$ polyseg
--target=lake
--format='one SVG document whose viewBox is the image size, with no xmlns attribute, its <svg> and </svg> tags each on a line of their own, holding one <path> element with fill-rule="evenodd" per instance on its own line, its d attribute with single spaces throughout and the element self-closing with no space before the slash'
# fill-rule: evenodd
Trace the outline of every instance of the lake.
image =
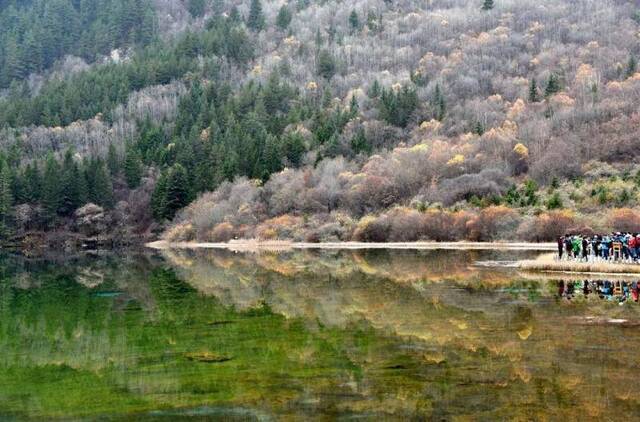
<svg viewBox="0 0 640 422">
<path fill-rule="evenodd" d="M 520 273 L 508 263 L 537 255 L 533 252 L 485 251 L 351 251 L 311 250 L 284 252 L 238 253 L 224 250 L 180 250 L 35 261 L 13 256 L 0 256 L 0 420 L 246 420 L 315 419 L 516 420 L 639 419 L 640 304 L 581 290 L 583 280 L 562 279 L 549 275 Z"/>
</svg>

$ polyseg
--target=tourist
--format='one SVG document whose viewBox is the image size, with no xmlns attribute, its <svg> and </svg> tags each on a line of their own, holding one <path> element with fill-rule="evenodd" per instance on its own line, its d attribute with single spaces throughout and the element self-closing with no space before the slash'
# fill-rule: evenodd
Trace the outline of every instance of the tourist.
<svg viewBox="0 0 640 422">
<path fill-rule="evenodd" d="M 571 243 L 571 236 L 568 234 L 567 233 L 564 237 L 565 250 L 567 259 L 569 259 L 571 256 L 571 248 L 572 250 Z"/>
<path fill-rule="evenodd" d="M 562 260 L 564 247 L 564 241 L 565 237 L 564 236 L 560 236 L 557 240 L 558 254 L 558 259 L 561 260 Z"/>
</svg>

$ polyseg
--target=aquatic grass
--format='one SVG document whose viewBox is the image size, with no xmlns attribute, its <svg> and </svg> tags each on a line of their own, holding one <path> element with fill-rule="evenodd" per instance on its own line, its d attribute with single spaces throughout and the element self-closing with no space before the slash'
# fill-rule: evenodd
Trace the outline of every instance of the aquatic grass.
<svg viewBox="0 0 640 422">
<path fill-rule="evenodd" d="M 640 265 L 628 263 L 600 261 L 594 262 L 562 261 L 556 260 L 554 254 L 544 254 L 534 260 L 526 260 L 518 262 L 518 267 L 523 270 L 532 271 L 545 271 L 564 272 L 587 273 L 612 274 L 636 274 L 640 275 Z"/>
</svg>

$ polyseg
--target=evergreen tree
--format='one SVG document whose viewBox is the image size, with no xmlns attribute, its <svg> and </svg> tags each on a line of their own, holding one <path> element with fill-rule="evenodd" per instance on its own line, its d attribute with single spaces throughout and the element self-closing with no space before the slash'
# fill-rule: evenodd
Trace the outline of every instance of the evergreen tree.
<svg viewBox="0 0 640 422">
<path fill-rule="evenodd" d="M 356 11 L 352 10 L 349 16 L 349 21 L 350 31 L 352 34 L 360 30 L 360 24 L 359 17 Z"/>
<path fill-rule="evenodd" d="M 628 78 L 632 76 L 636 73 L 637 67 L 637 62 L 635 58 L 632 54 L 629 58 L 626 69 L 625 74 L 626 77 Z"/>
<path fill-rule="evenodd" d="M 381 88 L 379 83 L 377 79 L 376 79 L 369 88 L 367 94 L 370 98 L 374 99 L 379 97 L 381 92 Z"/>
<path fill-rule="evenodd" d="M 88 200 L 93 203 L 103 207 L 110 208 L 114 205 L 113 188 L 109 173 L 102 159 L 98 158 L 92 158 L 89 162 L 85 170 L 88 190 Z"/>
<path fill-rule="evenodd" d="M 302 161 L 302 159 L 306 151 L 306 148 L 304 138 L 298 133 L 293 133 L 285 135 L 283 142 L 283 149 L 282 154 L 286 159 L 289 165 L 295 167 L 299 167 Z"/>
<path fill-rule="evenodd" d="M 379 107 L 380 117 L 390 124 L 401 127 L 406 127 L 419 104 L 419 101 L 415 90 L 405 86 L 397 91 L 390 89 L 383 89 L 380 96 Z"/>
<path fill-rule="evenodd" d="M 194 17 L 199 17 L 203 16 L 205 12 L 205 8 L 206 4 L 205 0 L 189 0 L 188 7 L 189 13 Z"/>
<path fill-rule="evenodd" d="M 265 20 L 262 9 L 262 5 L 260 0 L 251 0 L 251 2 L 248 19 L 247 20 L 247 27 L 255 32 L 259 32 L 263 30 L 265 26 Z"/>
<path fill-rule="evenodd" d="M 367 22 L 366 22 L 368 29 L 372 32 L 377 32 L 379 28 L 378 27 L 378 22 L 377 17 L 373 10 L 369 10 L 367 14 Z"/>
<path fill-rule="evenodd" d="M 66 151 L 62 167 L 62 173 L 60 183 L 60 191 L 59 206 L 57 212 L 63 216 L 70 216 L 84 201 L 83 194 L 80 183 L 82 177 L 78 165 L 74 160 L 72 151 L 70 149 Z"/>
<path fill-rule="evenodd" d="M 154 218 L 158 221 L 161 221 L 165 219 L 165 213 L 167 192 L 168 178 L 168 172 L 163 171 L 157 181 L 153 192 L 151 198 L 151 207 Z"/>
<path fill-rule="evenodd" d="M 11 211 L 12 211 L 13 199 L 11 189 L 11 178 L 9 166 L 3 158 L 0 162 L 0 240 L 5 239 L 9 234 Z"/>
<path fill-rule="evenodd" d="M 178 163 L 169 170 L 169 172 L 166 184 L 166 191 L 164 205 L 163 216 L 168 219 L 173 219 L 177 211 L 189 203 L 188 179 L 186 169 Z"/>
<path fill-rule="evenodd" d="M 492 0 L 484 0 L 481 8 L 483 9 L 481 10 L 487 11 L 492 10 L 494 7 L 494 1 Z"/>
<path fill-rule="evenodd" d="M 224 11 L 224 0 L 213 0 L 212 5 L 212 10 L 215 16 L 221 16 Z"/>
<path fill-rule="evenodd" d="M 317 63 L 317 74 L 328 80 L 332 78 L 336 72 L 336 63 L 334 58 L 328 50 L 324 49 L 319 52 Z"/>
<path fill-rule="evenodd" d="M 357 116 L 359 111 L 359 103 L 358 103 L 356 95 L 352 95 L 351 97 L 349 109 L 349 113 L 351 114 L 351 118 L 353 118 Z"/>
<path fill-rule="evenodd" d="M 60 204 L 60 186 L 59 182 L 60 172 L 60 167 L 57 161 L 52 154 L 49 154 L 46 159 L 42 185 L 42 205 L 46 222 L 50 225 L 55 221 Z"/>
<path fill-rule="evenodd" d="M 351 140 L 351 147 L 355 154 L 361 153 L 365 153 L 369 154 L 372 149 L 365 135 L 365 132 L 363 128 L 360 128 L 356 133 L 356 134 Z"/>
<path fill-rule="evenodd" d="M 546 88 L 545 89 L 545 98 L 546 98 L 560 91 L 560 83 L 557 75 L 553 74 L 552 73 L 549 77 Z"/>
<path fill-rule="evenodd" d="M 26 167 L 23 176 L 23 200 L 28 203 L 34 203 L 40 201 L 42 189 L 42 181 L 37 161 L 32 164 L 30 162 Z"/>
<path fill-rule="evenodd" d="M 529 89 L 529 101 L 530 103 L 534 103 L 539 101 L 538 94 L 537 82 L 536 82 L 535 78 L 532 78 L 530 82 Z"/>
<path fill-rule="evenodd" d="M 283 5 L 279 10 L 276 19 L 276 25 L 282 30 L 286 30 L 289 26 L 292 19 L 292 14 L 290 10 L 287 5 Z"/>
<path fill-rule="evenodd" d="M 112 177 L 116 177 L 120 172 L 120 161 L 114 144 L 110 142 L 107 157 L 107 165 L 109 170 Z"/>
<path fill-rule="evenodd" d="M 432 106 L 435 111 L 435 118 L 440 121 L 442 121 L 446 114 L 446 101 L 442 92 L 439 83 L 435 89 L 434 96 L 432 100 Z"/>
<path fill-rule="evenodd" d="M 133 189 L 137 188 L 140 184 L 142 176 L 143 170 L 142 158 L 138 149 L 132 146 L 127 149 L 124 165 L 124 172 L 126 181 L 129 188 Z"/>
</svg>

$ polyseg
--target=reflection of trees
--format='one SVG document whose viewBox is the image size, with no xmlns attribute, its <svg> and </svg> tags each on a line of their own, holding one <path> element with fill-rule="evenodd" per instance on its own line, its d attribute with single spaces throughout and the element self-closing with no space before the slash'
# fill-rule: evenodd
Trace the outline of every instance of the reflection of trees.
<svg viewBox="0 0 640 422">
<path fill-rule="evenodd" d="M 633 419 L 639 405 L 631 386 L 637 374 L 634 355 L 640 340 L 619 327 L 580 324 L 580 317 L 594 314 L 638 319 L 636 308 L 555 301 L 553 283 L 515 280 L 512 270 L 476 269 L 472 265 L 475 260 L 500 260 L 500 253 L 466 252 L 308 251 L 253 255 L 216 251 L 166 253 L 170 266 L 146 257 L 90 260 L 70 266 L 18 264 L 0 260 L 0 331 L 0 398 L 8 381 L 28 389 L 30 377 L 12 377 L 6 368 L 28 374 L 67 380 L 50 395 L 87 390 L 95 403 L 117 403 L 124 408 L 157 408 L 158 404 L 181 407 L 233 402 L 299 418 L 307 412 L 333 417 L 344 414 L 364 414 L 377 417 L 448 419 L 456 416 L 490 420 L 572 418 L 577 405 L 595 419 L 613 411 L 621 418 Z M 103 283 L 91 288 L 78 280 L 99 273 Z M 225 363 L 203 363 L 185 356 L 225 357 Z M 119 294 L 97 297 L 96 292 Z"/>
<path fill-rule="evenodd" d="M 519 406 L 530 407 L 531 417 L 569 415 L 570 404 L 580 402 L 592 416 L 601 415 L 607 405 L 589 398 L 595 383 L 629 407 L 637 400 L 627 395 L 625 383 L 632 379 L 633 351 L 617 346 L 628 342 L 628 338 L 617 329 L 609 327 L 589 327 L 573 324 L 575 317 L 593 312 L 592 307 L 557 307 L 547 286 L 535 281 L 514 280 L 516 273 L 506 270 L 474 269 L 473 261 L 495 259 L 493 254 L 459 252 L 393 253 L 386 251 L 363 252 L 313 251 L 255 254 L 233 254 L 225 251 L 171 252 L 165 254 L 183 278 L 202 292 L 241 309 L 264 301 L 276 312 L 289 317 L 300 317 L 307 321 L 318 321 L 323 325 L 350 329 L 363 323 L 408 345 L 408 356 L 418 356 L 422 363 L 412 369 L 413 375 L 431 380 L 440 377 L 444 386 L 438 391 L 431 382 L 427 395 L 432 405 L 438 404 L 444 415 L 466 411 L 464 401 L 490 391 L 495 397 L 492 405 L 485 404 L 488 416 L 503 417 L 518 415 Z M 620 358 L 612 368 L 606 357 L 612 345 Z M 366 373 L 375 372 L 378 362 L 363 363 Z M 600 308 L 599 312 L 618 314 L 621 310 Z M 580 351 L 580 359 L 572 359 L 574 349 Z M 189 261 L 188 267 L 176 264 Z M 409 364 L 392 364 L 403 368 Z"/>
</svg>

